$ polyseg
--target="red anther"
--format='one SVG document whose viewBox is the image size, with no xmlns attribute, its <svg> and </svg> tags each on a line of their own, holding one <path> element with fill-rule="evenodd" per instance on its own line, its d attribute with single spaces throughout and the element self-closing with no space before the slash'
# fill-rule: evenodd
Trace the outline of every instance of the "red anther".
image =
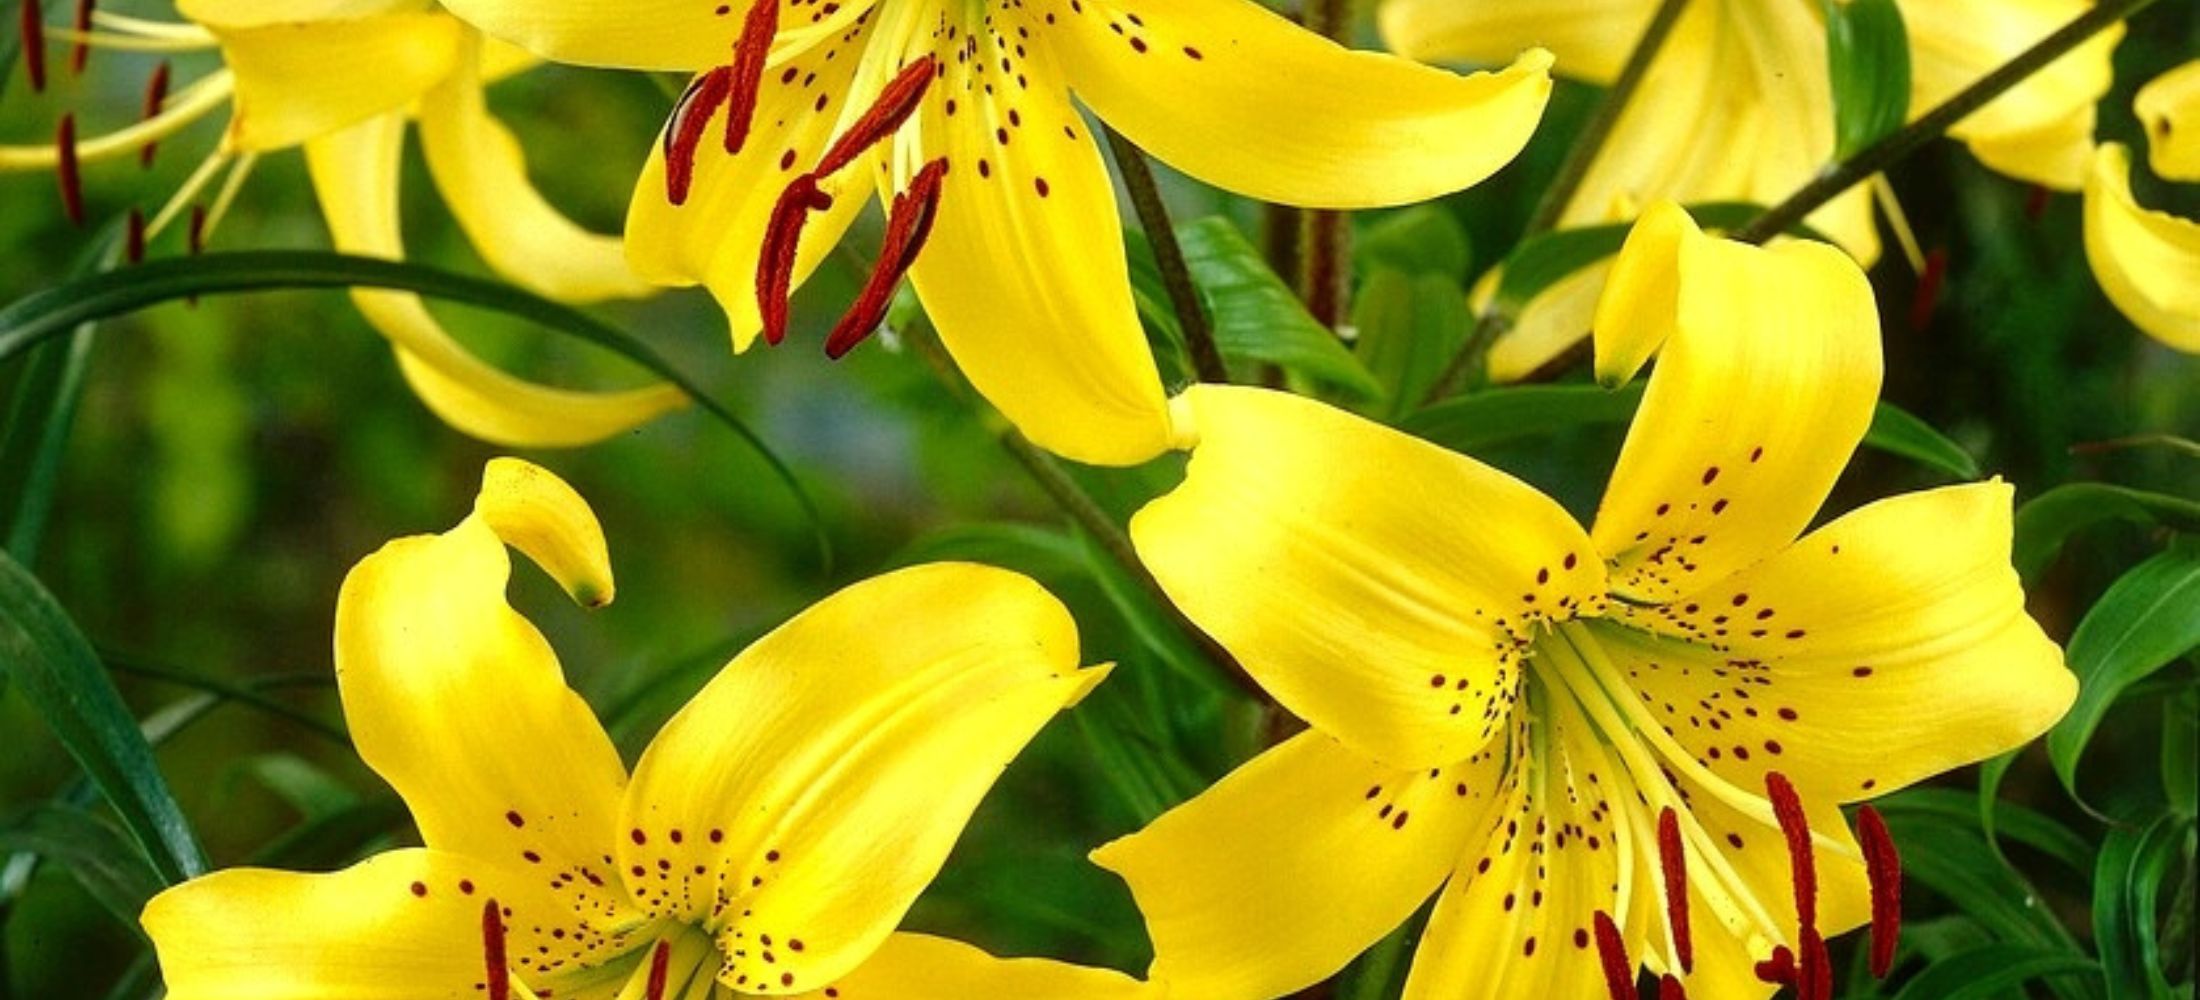
<svg viewBox="0 0 2200 1000">
<path fill-rule="evenodd" d="M 166 101 L 171 81 L 171 66 L 164 59 L 153 70 L 147 82 L 142 116 L 149 121 L 162 111 Z M 141 167 L 150 168 L 154 163 L 158 143 L 149 141 L 139 151 Z"/>
<path fill-rule="evenodd" d="M 1669 806 L 1660 813 L 1658 840 L 1666 897 L 1666 917 L 1671 928 L 1682 972 L 1693 970 L 1693 954 L 1685 855 L 1676 811 Z"/>
<path fill-rule="evenodd" d="M 676 206 L 685 204 L 693 183 L 697 151 L 710 119 L 727 99 L 731 70 L 719 66 L 693 82 L 674 107 L 669 117 L 663 139 L 668 201 Z"/>
<path fill-rule="evenodd" d="M 1610 1000 L 1634 1000 L 1635 967 L 1625 952 L 1624 940 L 1609 914 L 1600 910 L 1593 915 L 1594 936 Z"/>
<path fill-rule="evenodd" d="M 1899 855 L 1883 818 L 1876 809 L 1867 805 L 1860 809 L 1858 817 L 1859 840 L 1864 854 L 1871 891 L 1870 958 L 1872 975 L 1882 980 L 1890 973 L 1900 931 L 1902 878 Z"/>
<path fill-rule="evenodd" d="M 1915 290 L 1909 316 L 1910 327 L 1914 330 L 1923 329 L 1931 319 L 1947 269 L 1947 253 L 1945 248 L 1934 248 L 1926 257 L 1925 266 Z"/>
<path fill-rule="evenodd" d="M 1799 945 L 1800 956 L 1796 986 L 1799 1000 L 1833 1000 L 1833 977 L 1830 957 L 1825 940 L 1815 927 L 1804 927 Z"/>
<path fill-rule="evenodd" d="M 768 344 L 777 345 L 784 339 L 800 236 L 810 212 L 830 209 L 833 199 L 818 188 L 816 175 L 802 174 L 790 183 L 775 204 L 768 222 L 759 256 L 757 276 L 757 294 L 763 334 Z"/>
<path fill-rule="evenodd" d="M 74 114 L 64 114 L 58 123 L 56 139 L 57 157 L 57 180 L 65 214 L 72 223 L 80 227 L 85 224 L 85 211 L 76 137 Z"/>
<path fill-rule="evenodd" d="M 78 0 L 75 12 L 74 26 L 78 36 L 73 48 L 71 62 L 72 74 L 80 76 L 84 71 L 87 65 L 90 48 L 86 35 L 92 28 L 94 5 L 94 0 Z"/>
<path fill-rule="evenodd" d="M 509 1000 L 511 995 L 509 966 L 507 960 L 507 939 L 502 910 L 497 901 L 491 898 L 485 903 L 482 914 L 482 933 L 486 978 L 485 983 L 488 1000 Z"/>
<path fill-rule="evenodd" d="M 1814 853 L 1807 819 L 1802 803 L 1792 784 L 1780 772 L 1767 772 L 1766 786 L 1789 853 L 1800 927 L 1807 938 L 1815 925 L 1817 886 Z"/>
<path fill-rule="evenodd" d="M 1659 994 L 1660 1000 L 1687 1000 L 1687 993 L 1681 980 L 1669 973 L 1661 977 L 1659 988 Z"/>
<path fill-rule="evenodd" d="M 828 176 L 851 163 L 865 151 L 894 133 L 916 109 L 934 77 L 937 64 L 934 56 L 927 54 L 910 64 L 885 86 L 872 106 L 830 146 L 813 172 L 820 177 Z"/>
<path fill-rule="evenodd" d="M 727 154 L 739 154 L 752 127 L 763 75 L 778 25 L 779 0 L 754 0 L 734 49 L 734 56 L 728 71 L 730 88 L 724 146 Z"/>
<path fill-rule="evenodd" d="M 146 221 L 140 209 L 132 208 L 127 217 L 125 256 L 126 261 L 133 264 L 141 262 L 146 255 Z"/>
<path fill-rule="evenodd" d="M 2028 195 L 2024 211 L 2028 221 L 2037 222 L 2043 215 L 2048 206 L 2053 192 L 2044 185 L 2035 184 L 2031 188 Z"/>
<path fill-rule="evenodd" d="M 201 254 L 205 249 L 207 214 L 205 206 L 193 204 L 188 227 L 188 254 L 195 256 Z"/>
<path fill-rule="evenodd" d="M 1793 952 L 1784 945 L 1776 945 L 1768 959 L 1757 963 L 1754 968 L 1756 977 L 1763 982 L 1779 985 L 1795 985 L 1797 972 Z"/>
<path fill-rule="evenodd" d="M 667 983 L 670 942 L 660 940 L 654 948 L 646 991 L 646 1000 L 664 1000 Z"/>
<path fill-rule="evenodd" d="M 22 54 L 28 80 L 34 91 L 43 91 L 45 84 L 45 46 L 43 17 L 39 0 L 22 0 L 19 21 Z"/>
<path fill-rule="evenodd" d="M 858 297 L 827 337 L 825 348 L 828 357 L 838 360 L 867 338 L 883 318 L 899 282 L 914 263 L 930 233 L 936 216 L 948 161 L 942 157 L 926 164 L 912 180 L 909 189 L 894 199 L 878 261 Z"/>
</svg>

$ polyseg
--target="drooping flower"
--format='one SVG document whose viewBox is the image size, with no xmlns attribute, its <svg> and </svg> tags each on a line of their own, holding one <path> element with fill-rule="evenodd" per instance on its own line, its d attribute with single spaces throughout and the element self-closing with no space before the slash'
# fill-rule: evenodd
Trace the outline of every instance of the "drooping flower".
<svg viewBox="0 0 2200 1000">
<path fill-rule="evenodd" d="M 447 6 L 491 32 L 551 59 L 602 65 L 704 71 L 673 113 L 661 151 L 644 173 L 628 219 L 628 250 L 638 271 L 655 282 L 707 285 L 728 313 L 736 351 L 782 333 L 787 296 L 836 244 L 875 184 L 891 218 L 875 274 L 826 347 L 837 356 L 869 334 L 905 271 L 947 347 L 977 388 L 1035 441 L 1071 458 L 1108 464 L 1145 461 L 1169 445 L 1164 390 L 1134 311 L 1114 196 L 1097 138 L 1071 96 L 1138 145 L 1193 177 L 1266 201 L 1346 209 L 1413 202 L 1473 185 L 1512 158 L 1534 128 L 1548 93 L 1547 56 L 1531 51 L 1503 72 L 1460 77 L 1380 54 L 1347 51 L 1245 0 L 886 0 L 604 4 L 573 0 L 459 0 Z"/>
<path fill-rule="evenodd" d="M 1599 330 L 1604 373 L 1623 380 L 1661 342 L 1663 350 L 1593 526 L 1586 532 L 1555 502 L 1501 471 L 1311 400 L 1254 388 L 1196 386 L 1181 397 L 1192 450 L 1186 481 L 1133 519 L 1134 543 L 1172 599 L 1310 727 L 1094 858 L 1129 881 L 1155 942 L 1154 980 L 1204 1000 L 1278 997 L 1329 975 L 1443 889 L 1417 948 L 1407 998 L 1632 996 L 1638 961 L 1698 997 L 1764 997 L 1780 982 L 1824 978 L 1823 938 L 1870 920 L 1887 949 L 1897 916 L 1892 846 L 1869 819 L 1860 851 L 1837 809 L 2013 747 L 2041 733 L 2067 708 L 2077 688 L 2056 647 L 2027 616 L 2011 558 L 2011 489 L 1993 481 L 1880 500 L 1804 533 L 1869 424 L 1880 380 L 1878 325 L 1869 287 L 1852 259 L 1819 243 L 1753 248 L 1704 236 L 1670 202 L 1653 208 L 1618 261 Z"/>
<path fill-rule="evenodd" d="M 193 83 L 174 88 L 168 63 L 160 63 L 149 82 L 143 121 L 99 136 L 81 136 L 71 115 L 51 146 L 0 148 L 0 169 L 56 169 L 73 215 L 81 211 L 78 171 L 84 162 L 139 156 L 148 164 L 159 143 L 206 116 L 230 107 L 230 122 L 220 145 L 134 241 L 188 218 L 194 250 L 211 234 L 262 154 L 303 146 L 338 250 L 402 259 L 398 190 L 400 161 L 408 119 L 416 119 L 431 175 L 464 232 L 496 271 L 532 291 L 573 303 L 639 296 L 650 291 L 628 268 L 617 238 L 588 233 L 554 209 L 530 183 L 518 142 L 485 108 L 484 85 L 532 65 L 527 54 L 490 40 L 430 4 L 408 0 L 350 0 L 306 6 L 264 0 L 181 0 L 178 11 L 192 23 L 164 23 L 97 12 L 82 19 L 103 31 L 76 35 L 121 47 L 183 52 L 219 49 L 224 66 Z M 617 392 L 575 392 L 519 379 L 479 358 L 448 333 L 415 295 L 361 290 L 352 299 L 395 347 L 402 370 L 424 403 L 455 428 L 493 443 L 539 447 L 580 445 L 620 433 L 685 404 L 684 394 L 663 383 Z M 43 51 L 49 34 L 33 20 L 26 51 Z M 230 172 L 208 211 L 200 199 L 226 166 Z"/>
<path fill-rule="evenodd" d="M 426 846 L 389 851 L 333 875 L 235 869 L 194 880 L 156 896 L 142 916 L 175 1000 L 509 1000 L 515 998 L 694 1000 L 754 995 L 929 1000 L 995 995 L 1056 999 L 1137 997 L 1144 986 L 1120 974 L 1040 961 L 1000 961 L 959 942 L 893 931 L 1001 770 L 1042 725 L 1101 679 L 1105 668 L 1079 669 L 1075 628 L 1063 607 L 1028 578 L 971 564 L 932 564 L 886 574 L 832 595 L 746 649 L 664 727 L 630 776 L 602 727 L 571 689 L 544 638 L 505 602 L 509 545 L 531 557 L 583 605 L 607 604 L 614 592 L 603 534 L 584 500 L 550 473 L 502 459 L 491 463 L 473 513 L 447 534 L 397 539 L 352 570 L 338 599 L 336 665 L 347 720 L 362 757 L 404 798 Z"/>
<path fill-rule="evenodd" d="M 1566 227 L 1625 221 L 1656 200 L 1779 202 L 1818 174 L 1835 156 L 1834 106 L 1827 66 L 1826 32 L 1818 0 L 1701 0 L 1689 3 L 1561 218 Z M 1384 38 L 1393 51 L 1424 60 L 1492 60 L 1519 43 L 1551 47 L 1557 72 L 1593 83 L 1608 83 L 1619 73 L 1658 0 L 1386 0 L 1380 11 Z M 2097 103 L 2112 83 L 2110 56 L 2122 33 L 2121 25 L 2102 32 L 1961 121 L 1949 132 L 1995 171 L 2058 191 L 2077 191 L 2085 181 Z M 2088 0 L 1900 0 L 1910 44 L 1913 116 L 1933 107 L 2089 9 Z M 1500 382 L 1524 377 L 1588 336 L 1602 275 L 1594 270 L 1549 289 L 1532 301 L 1489 355 L 1489 375 Z M 1816 210 L 1807 221 L 1869 267 L 1881 253 L 1870 188 L 1862 184 Z"/>
<path fill-rule="evenodd" d="M 2085 186 L 2084 242 L 2093 273 L 2110 300 L 2139 328 L 2176 350 L 2200 354 L 2200 223 L 2141 206 L 2131 188 L 2131 157 L 2125 146 L 2110 143 L 2098 149 Z M 2174 181 L 2200 181 L 2200 60 L 2169 71 L 2138 91 L 2134 109 L 2147 130 L 2150 166 L 2158 176 Z"/>
</svg>

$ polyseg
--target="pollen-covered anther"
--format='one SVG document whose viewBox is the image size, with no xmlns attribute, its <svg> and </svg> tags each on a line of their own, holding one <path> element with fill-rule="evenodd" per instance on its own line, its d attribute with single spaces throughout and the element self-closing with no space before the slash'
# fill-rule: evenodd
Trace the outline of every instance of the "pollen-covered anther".
<svg viewBox="0 0 2200 1000">
<path fill-rule="evenodd" d="M 1830 958 L 1823 937 L 1815 923 L 1818 884 L 1816 876 L 1812 839 L 1804 807 L 1792 783 L 1780 772 L 1773 771 L 1766 774 L 1766 787 L 1790 857 L 1792 877 L 1798 915 L 1798 928 L 1795 984 L 1800 1000 L 1831 1000 Z"/>
<path fill-rule="evenodd" d="M 511 995 L 509 966 L 507 960 L 507 935 L 500 904 L 493 898 L 486 901 L 482 913 L 482 932 L 485 973 L 484 985 L 488 1000 L 510 1000 Z"/>
<path fill-rule="evenodd" d="M 85 72 L 91 48 L 88 37 L 93 25 L 94 0 L 77 0 L 74 22 L 74 28 L 77 36 L 71 55 L 71 75 L 80 76 Z"/>
<path fill-rule="evenodd" d="M 1661 977 L 1659 987 L 1659 994 L 1660 1000 L 1687 1000 L 1687 992 L 1681 980 L 1672 974 L 1666 974 Z"/>
<path fill-rule="evenodd" d="M 818 177 L 828 176 L 854 162 L 860 155 L 898 130 L 916 110 L 935 75 L 937 63 L 934 56 L 927 54 L 905 66 L 882 90 L 869 109 L 835 139 L 812 172 Z"/>
<path fill-rule="evenodd" d="M 1794 985 L 1796 981 L 1796 968 L 1793 952 L 1784 945 L 1776 945 L 1768 959 L 1756 963 L 1754 970 L 1756 977 L 1763 982 L 1779 985 Z"/>
<path fill-rule="evenodd" d="M 33 90 L 43 92 L 45 85 L 45 46 L 43 16 L 39 0 L 22 0 L 19 10 L 20 48 L 28 80 Z"/>
<path fill-rule="evenodd" d="M 158 116 L 165 106 L 171 83 L 172 71 L 169 61 L 164 60 L 157 64 L 148 78 L 145 94 L 142 115 L 145 120 L 150 120 Z M 158 147 L 158 142 L 148 141 L 138 150 L 141 168 L 150 168 L 154 163 Z"/>
<path fill-rule="evenodd" d="M 1899 855 L 1883 818 L 1875 808 L 1865 805 L 1858 813 L 1858 831 L 1871 890 L 1870 959 L 1874 978 L 1884 979 L 1890 973 L 1900 931 L 1902 878 Z"/>
<path fill-rule="evenodd" d="M 1671 929 L 1677 957 L 1683 972 L 1693 971 L 1693 952 L 1685 854 L 1677 814 L 1669 805 L 1661 812 L 1658 829 L 1658 844 L 1666 897 L 1666 916 Z"/>
<path fill-rule="evenodd" d="M 133 207 L 129 212 L 127 218 L 125 248 L 125 262 L 133 264 L 142 262 L 146 255 L 147 233 L 147 223 L 142 211 Z"/>
<path fill-rule="evenodd" d="M 727 102 L 731 88 L 732 68 L 718 67 L 698 78 L 676 103 L 669 117 L 663 139 L 666 164 L 667 200 L 674 206 L 684 205 L 692 188 L 698 148 L 710 120 L 720 105 Z"/>
<path fill-rule="evenodd" d="M 1611 916 L 1600 909 L 1593 914 L 1594 937 L 1610 1000 L 1634 1000 L 1634 965 L 1626 953 L 1624 941 Z"/>
<path fill-rule="evenodd" d="M 56 146 L 58 154 L 56 172 L 60 195 L 65 213 L 71 222 L 80 227 L 85 224 L 85 211 L 74 115 L 64 114 L 57 125 Z"/>
<path fill-rule="evenodd" d="M 727 71 L 730 88 L 726 98 L 728 111 L 724 136 L 724 149 L 729 154 L 738 154 L 744 145 L 752 127 L 763 75 L 778 27 L 779 0 L 754 0 L 735 45 L 733 59 Z"/>
<path fill-rule="evenodd" d="M 894 198 L 878 260 L 858 298 L 829 334 L 824 347 L 828 356 L 837 360 L 865 340 L 883 319 L 897 285 L 914 263 L 932 229 L 937 212 L 948 161 L 942 157 L 926 164 L 912 180 L 909 189 Z"/>
<path fill-rule="evenodd" d="M 793 180 L 775 203 L 764 233 L 757 274 L 757 293 L 763 335 L 767 343 L 777 345 L 785 338 L 794 272 L 801 234 L 810 212 L 828 210 L 834 199 L 819 188 L 816 174 L 803 174 Z"/>
<path fill-rule="evenodd" d="M 645 990 L 646 1000 L 664 1000 L 667 985 L 671 945 L 669 941 L 660 940 L 654 947 Z"/>
</svg>

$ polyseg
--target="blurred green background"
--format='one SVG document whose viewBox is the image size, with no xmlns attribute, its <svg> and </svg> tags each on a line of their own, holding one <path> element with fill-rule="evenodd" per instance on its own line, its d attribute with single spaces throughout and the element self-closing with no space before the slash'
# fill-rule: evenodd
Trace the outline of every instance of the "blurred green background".
<svg viewBox="0 0 2200 1000">
<path fill-rule="evenodd" d="M 620 589 L 615 606 L 583 613 L 532 569 L 516 573 L 512 601 L 550 636 L 574 685 L 607 716 L 628 757 L 732 649 L 839 585 L 913 558 L 992 558 L 1034 573 L 1073 605 L 1086 632 L 1087 660 L 1121 662 L 1116 681 L 1049 729 L 995 792 L 911 922 L 1009 952 L 1049 954 L 1142 970 L 1146 945 L 1126 891 L 1082 855 L 1257 750 L 1267 723 L 1256 709 L 1178 665 L 1121 579 L 1110 579 L 996 438 L 999 428 L 892 334 L 833 364 L 818 347 L 861 278 L 860 259 L 843 252 L 800 293 L 789 343 L 733 358 L 717 308 L 698 290 L 597 311 L 651 341 L 757 428 L 823 501 L 838 560 L 821 566 L 800 511 L 750 450 L 698 413 L 683 413 L 593 449 L 526 455 L 562 474 L 595 504 L 610 541 Z M 52 522 L 34 570 L 113 660 L 129 702 L 146 717 L 188 709 L 199 693 L 162 672 L 246 686 L 329 725 L 340 722 L 329 678 L 333 598 L 348 567 L 392 536 L 444 530 L 465 514 L 490 448 L 446 430 L 411 397 L 383 343 L 338 292 L 279 292 L 168 305 L 101 327 Z M 2149 433 L 2200 434 L 2200 363 L 2136 334 L 2097 291 L 2080 250 L 2078 199 L 2054 195 L 2035 216 L 2028 187 L 1986 172 L 1956 144 L 1941 142 L 1892 174 L 1921 241 L 1950 260 L 1944 292 L 1923 327 L 1909 323 L 1916 278 L 1893 252 L 1873 272 L 1886 312 L 1889 399 L 1943 432 L 2027 499 L 2058 483 L 2093 479 L 2190 497 L 2200 494 L 2200 460 L 2169 447 L 2099 445 Z M 227 701 L 164 740 L 159 759 L 218 865 L 265 858 L 325 868 L 410 831 L 341 741 L 266 711 Z M 605 232 L 620 225 L 634 175 L 670 102 L 661 80 L 544 68 L 493 90 L 493 104 L 524 137 L 538 182 L 558 205 Z M 6 989 L 21 997 L 103 996 L 141 954 L 137 940 L 57 866 L 4 869 Z M 1495 180 L 1440 204 L 1473 250 L 1436 277 L 1464 284 L 1505 252 L 1597 94 L 1567 83 L 1533 147 Z M 62 219 L 50 174 L 0 174 L 0 298 L 12 300 L 61 280 L 90 237 Z M 150 60 L 107 51 L 81 80 L 61 70 L 42 98 L 13 83 L 0 104 L 0 143 L 45 141 L 60 110 L 80 108 L 93 131 L 131 119 Z M 212 240 L 213 249 L 326 246 L 299 156 L 267 157 Z M 628 364 L 482 312 L 435 307 L 465 339 L 508 368 L 571 384 L 608 385 L 637 377 Z M 2032 612 L 2060 639 L 2113 578 L 2159 545 L 2143 531 L 2118 526 L 2084 533 L 2032 595 Z M 1482 456 L 1551 489 L 1586 518 L 1620 439 L 1615 429 L 1517 440 Z M 2119 88 L 2102 106 L 2102 137 L 2140 142 L 2128 101 L 2138 83 L 2200 50 L 2196 5 L 2173 1 L 2139 19 L 2119 53 Z M 15 693 L 0 697 L 0 811 L 47 799 L 76 779 L 73 765 Z M 152 171 L 125 160 L 86 169 L 93 218 L 157 207 L 217 140 L 219 120 L 166 142 Z M 2103 800 L 2155 789 L 2158 713 L 2125 711 L 2087 760 Z M 408 163 L 406 228 L 415 260 L 486 274 L 449 220 L 414 152 Z M 1947 480 L 1911 462 L 1866 451 L 1844 479 L 1827 516 L 1866 500 Z M 1163 172 L 1177 220 L 1227 215 L 1258 242 L 1265 214 L 1256 206 Z M 1150 469 L 1077 475 L 1120 518 L 1171 480 L 1164 461 Z M 2004 796 L 2085 824 L 2036 759 L 2013 771 Z M 1127 735 L 1168 763 L 1146 781 L 1126 781 L 1107 756 Z M 2200 218 L 2200 191 L 2140 180 L 2142 201 Z M 2082 927 L 2086 885 L 2044 876 L 2039 889 Z M 850 242 L 868 253 L 878 225 L 870 218 Z M 1385 212 L 1357 217 L 1363 236 L 1385 226 Z M 178 80 L 195 79 L 210 63 L 180 60 Z M 173 233 L 153 253 L 181 253 Z"/>
</svg>

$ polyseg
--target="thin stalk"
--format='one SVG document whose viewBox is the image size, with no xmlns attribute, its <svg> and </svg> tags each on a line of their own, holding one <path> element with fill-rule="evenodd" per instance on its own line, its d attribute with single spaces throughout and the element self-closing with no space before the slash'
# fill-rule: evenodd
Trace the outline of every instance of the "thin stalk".
<svg viewBox="0 0 2200 1000">
<path fill-rule="evenodd" d="M 1186 342 L 1193 368 L 1199 382 L 1228 383 L 1229 377 L 1206 314 L 1155 179 L 1142 151 L 1112 128 L 1101 127 L 1148 240 Z"/>
<path fill-rule="evenodd" d="M 252 707 L 295 724 L 342 747 L 351 747 L 350 739 L 342 727 L 264 695 L 254 687 L 217 678 L 142 661 L 108 651 L 101 651 L 101 659 L 111 669 L 117 672 L 199 691 Z"/>
<path fill-rule="evenodd" d="M 2156 0 L 2105 0 L 1917 119 L 1836 165 L 1732 234 L 1732 240 L 1758 244 L 1798 224 L 1818 208 L 1908 156 L 1981 107 L 2101 31 L 2151 5 Z"/>
<path fill-rule="evenodd" d="M 1578 191 L 1654 61 L 1677 24 L 1689 0 L 1662 0 L 1590 121 L 1584 127 L 1549 186 L 1544 191 L 1523 232 L 1522 241 L 1553 229 Z M 1492 344 L 1513 326 L 1513 318 L 1494 305 L 1478 316 L 1477 323 L 1423 399 L 1423 407 L 1455 393 L 1472 375 L 1478 376 L 1482 361 Z"/>
<path fill-rule="evenodd" d="M 1310 314 L 1324 326 L 1334 331 L 1340 329 L 1348 314 L 1352 276 L 1351 257 L 1352 234 L 1350 214 L 1340 211 L 1308 208 L 1300 216 L 1298 291 Z M 1349 46 L 1354 22 L 1353 0 L 1307 0 L 1301 21 L 1309 31 Z"/>
</svg>

